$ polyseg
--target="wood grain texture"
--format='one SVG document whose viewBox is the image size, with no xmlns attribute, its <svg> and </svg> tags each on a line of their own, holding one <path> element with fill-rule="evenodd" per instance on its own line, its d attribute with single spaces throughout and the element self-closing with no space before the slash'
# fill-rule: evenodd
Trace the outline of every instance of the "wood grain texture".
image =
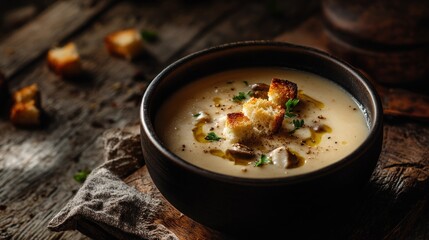
<svg viewBox="0 0 429 240">
<path fill-rule="evenodd" d="M 101 156 L 88 156 L 96 147 L 97 137 L 107 128 L 124 126 L 128 123 L 138 121 L 138 105 L 147 82 L 141 80 L 146 76 L 153 76 L 160 67 L 164 66 L 163 59 L 169 59 L 173 54 L 184 46 L 207 25 L 217 20 L 218 15 L 230 9 L 232 5 L 219 2 L 214 2 L 209 5 L 218 14 L 206 14 L 206 6 L 200 5 L 184 8 L 178 13 L 179 3 L 174 1 L 160 3 L 148 2 L 133 2 L 125 1 L 117 4 L 71 39 L 64 32 L 62 37 L 55 35 L 59 42 L 65 39 L 75 42 L 79 48 L 86 73 L 80 79 L 62 80 L 48 70 L 43 59 L 38 59 L 36 55 L 25 58 L 8 59 L 6 64 L 19 63 L 36 58 L 36 62 L 23 71 L 15 67 L 7 67 L 9 75 L 14 71 L 21 71 L 10 81 L 12 90 L 33 83 L 38 83 L 42 93 L 42 104 L 49 117 L 49 121 L 44 128 L 37 130 L 18 129 L 5 120 L 0 121 L 0 130 L 5 137 L 0 138 L 0 221 L 0 238 L 25 239 L 77 239 L 84 238 L 80 233 L 51 233 L 46 228 L 48 222 L 65 204 L 74 194 L 80 185 L 73 180 L 73 175 L 80 169 L 92 169 L 103 161 Z M 113 31 L 129 27 L 152 28 L 158 32 L 161 40 L 153 45 L 147 44 L 148 52 L 139 60 L 131 62 L 109 56 L 102 43 L 104 36 Z M 2 46 L 8 46 L 12 39 L 19 38 L 23 46 L 34 44 L 31 39 L 22 37 L 22 31 L 19 31 L 4 42 Z M 47 39 L 48 43 L 38 46 L 41 54 L 52 44 L 53 39 Z M 46 20 L 42 18 L 30 23 L 39 26 Z M 43 32 L 33 33 L 35 38 L 43 38 Z M 165 12 L 165 17 L 159 19 L 159 11 Z M 183 29 L 183 35 L 178 34 L 177 29 Z M 25 26 L 23 30 L 37 27 Z M 56 18 L 60 17 L 61 13 L 55 13 Z M 204 15 L 204 25 L 200 20 Z M 167 44 L 175 39 L 175 44 Z M 55 6 L 54 11 L 61 11 Z"/>
<path fill-rule="evenodd" d="M 209 46 L 214 46 L 237 41 L 258 40 L 270 40 L 282 33 L 291 30 L 308 17 L 317 9 L 318 1 L 309 1 L 305 2 L 299 1 L 292 1 L 290 4 L 280 5 L 273 9 L 269 6 L 267 2 L 262 2 L 251 1 L 246 4 L 241 5 L 239 11 L 233 12 L 228 16 L 194 42 L 189 48 L 179 53 L 177 57 L 201 50 Z"/>
<path fill-rule="evenodd" d="M 0 69 L 7 77 L 11 76 L 47 51 L 51 47 L 62 42 L 67 37 L 74 33 L 94 17 L 106 8 L 112 1 L 108 0 L 102 1 L 93 0 L 91 4 L 83 0 L 78 1 L 58 1 L 37 17 L 34 21 L 18 30 L 8 38 L 3 41 L 0 45 Z"/>
</svg>

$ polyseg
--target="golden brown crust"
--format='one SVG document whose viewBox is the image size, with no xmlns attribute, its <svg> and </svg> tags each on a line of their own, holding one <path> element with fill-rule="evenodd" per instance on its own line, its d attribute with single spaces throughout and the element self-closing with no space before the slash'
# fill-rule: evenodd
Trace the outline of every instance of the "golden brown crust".
<svg viewBox="0 0 429 240">
<path fill-rule="evenodd" d="M 13 105 L 11 112 L 10 118 L 13 124 L 19 126 L 31 127 L 32 126 L 39 126 L 41 121 L 41 113 L 37 106 L 36 105 L 36 101 L 32 100 L 30 101 L 21 103 L 17 103 Z"/>
<path fill-rule="evenodd" d="M 28 86 L 27 86 L 15 92 L 14 91 L 13 98 L 14 103 L 23 103 L 31 101 L 35 101 L 36 105 L 40 103 L 40 93 L 37 84 L 33 84 Z"/>
<path fill-rule="evenodd" d="M 249 124 L 251 123 L 249 118 L 245 116 L 242 112 L 237 112 L 239 113 L 228 113 L 227 115 L 227 119 L 226 123 L 229 127 L 234 128 L 240 126 L 241 126 L 244 124 Z"/>
<path fill-rule="evenodd" d="M 289 99 L 293 99 L 297 97 L 298 89 L 297 84 L 287 80 L 277 79 L 278 78 L 273 78 L 271 82 L 270 87 L 268 92 L 268 96 L 269 100 L 279 105 L 283 108 L 285 108 L 285 104 Z"/>
<path fill-rule="evenodd" d="M 227 114 L 225 125 L 224 132 L 225 137 L 231 142 L 246 142 L 252 139 L 253 135 L 254 135 L 252 123 L 249 118 L 246 117 L 243 113 L 239 112 L 240 113 L 231 113 Z"/>
<path fill-rule="evenodd" d="M 135 29 L 126 29 L 120 31 L 114 32 L 106 36 L 104 40 L 106 47 L 110 54 L 130 60 L 141 54 L 143 47 L 143 42 L 141 38 L 140 33 Z"/>
<path fill-rule="evenodd" d="M 40 93 L 37 84 L 33 84 L 23 88 L 13 93 L 13 98 L 14 104 L 12 107 L 10 114 L 10 118 L 13 124 L 19 126 L 23 126 L 27 127 L 38 126 L 41 124 L 41 102 Z"/>
<path fill-rule="evenodd" d="M 74 43 L 70 43 L 61 48 L 54 48 L 50 50 L 47 55 L 47 62 L 50 69 L 58 75 L 64 77 L 71 77 L 79 75 L 81 73 L 82 69 L 80 58 Z"/>
</svg>

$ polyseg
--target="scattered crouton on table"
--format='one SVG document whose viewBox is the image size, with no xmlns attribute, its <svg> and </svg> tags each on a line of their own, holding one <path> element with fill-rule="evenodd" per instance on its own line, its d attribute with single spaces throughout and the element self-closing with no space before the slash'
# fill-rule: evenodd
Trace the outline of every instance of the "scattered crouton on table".
<svg viewBox="0 0 429 240">
<path fill-rule="evenodd" d="M 142 38 L 140 32 L 135 29 L 127 29 L 112 33 L 105 37 L 105 43 L 106 47 L 110 54 L 124 58 L 128 60 L 132 60 L 133 59 L 142 53 L 144 47 Z"/>
<path fill-rule="evenodd" d="M 58 75 L 66 78 L 75 76 L 79 75 L 82 71 L 82 67 L 80 57 L 77 49 L 75 43 L 70 43 L 62 47 L 54 48 L 48 51 L 47 59 L 48 65 L 52 71 Z"/>
<path fill-rule="evenodd" d="M 42 114 L 40 93 L 37 84 L 33 84 L 23 88 L 17 91 L 13 94 L 13 101 L 14 103 L 11 110 L 10 117 L 13 124 L 17 126 L 30 127 L 41 126 L 41 116 Z"/>
</svg>

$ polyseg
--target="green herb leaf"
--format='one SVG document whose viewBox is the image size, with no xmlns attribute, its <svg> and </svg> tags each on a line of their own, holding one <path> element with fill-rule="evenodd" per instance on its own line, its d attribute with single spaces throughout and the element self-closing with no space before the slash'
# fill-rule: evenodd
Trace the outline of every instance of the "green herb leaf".
<svg viewBox="0 0 429 240">
<path fill-rule="evenodd" d="M 292 112 L 294 107 L 296 107 L 299 102 L 299 99 L 289 99 L 285 104 L 286 107 L 285 116 L 286 117 L 290 118 L 295 117 L 298 115 Z"/>
<path fill-rule="evenodd" d="M 299 120 L 300 119 L 294 119 L 292 122 L 294 126 L 294 128 L 291 132 L 290 130 L 290 133 L 293 133 L 300 128 L 304 126 L 304 121 L 303 119 Z"/>
<path fill-rule="evenodd" d="M 260 166 L 272 163 L 272 160 L 266 156 L 267 155 L 262 154 L 260 159 L 259 160 L 255 162 L 254 166 L 256 167 L 260 167 Z"/>
<path fill-rule="evenodd" d="M 217 133 L 211 132 L 205 137 L 205 140 L 212 141 L 210 142 L 215 141 L 220 141 L 218 140 L 222 139 L 215 134 Z"/>
<path fill-rule="evenodd" d="M 202 114 L 200 113 L 195 113 L 197 114 L 193 114 L 193 117 L 197 118 L 198 117 Z"/>
<path fill-rule="evenodd" d="M 142 30 L 141 33 L 142 38 L 147 42 L 149 43 L 153 43 L 159 40 L 159 38 L 156 32 L 147 30 Z"/>
<path fill-rule="evenodd" d="M 85 170 L 81 170 L 76 173 L 73 177 L 77 182 L 82 183 L 86 180 L 87 176 L 89 175 L 91 171 L 86 169 Z"/>
<path fill-rule="evenodd" d="M 285 117 L 290 118 L 296 117 L 297 115 L 293 113 L 287 112 L 285 112 Z"/>
<path fill-rule="evenodd" d="M 242 92 L 240 92 L 238 93 L 240 94 L 233 96 L 233 101 L 236 102 L 240 102 L 246 99 L 247 98 L 246 93 Z"/>
<path fill-rule="evenodd" d="M 249 85 L 248 81 L 243 81 L 243 82 L 246 86 L 250 86 Z"/>
</svg>

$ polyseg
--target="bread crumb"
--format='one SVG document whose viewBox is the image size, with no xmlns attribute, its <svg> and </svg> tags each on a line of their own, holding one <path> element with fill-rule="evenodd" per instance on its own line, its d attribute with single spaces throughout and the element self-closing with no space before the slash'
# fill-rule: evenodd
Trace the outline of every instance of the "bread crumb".
<svg viewBox="0 0 429 240">
<path fill-rule="evenodd" d="M 144 47 L 141 35 L 136 29 L 127 29 L 115 32 L 114 32 L 105 37 L 104 41 L 106 47 L 110 54 L 124 58 L 128 60 L 132 60 L 133 59 L 142 53 Z"/>
<path fill-rule="evenodd" d="M 81 60 L 75 44 L 73 43 L 68 43 L 66 46 L 54 48 L 48 51 L 47 58 L 47 62 L 50 69 L 58 75 L 64 77 L 70 77 L 75 76 L 80 74 L 82 70 Z"/>
<path fill-rule="evenodd" d="M 13 124 L 19 126 L 39 126 L 40 124 L 40 115 L 41 115 L 40 111 L 36 106 L 36 102 L 32 100 L 32 101 L 21 103 L 14 104 L 12 108 L 10 118 Z"/>
<path fill-rule="evenodd" d="M 273 78 L 271 82 L 270 87 L 268 93 L 268 100 L 274 103 L 279 105 L 283 108 L 285 108 L 285 103 L 290 99 L 294 99 L 297 97 L 298 89 L 297 84 L 289 81 L 275 78 Z"/>
<path fill-rule="evenodd" d="M 252 97 L 250 100 L 243 104 L 243 111 L 244 115 L 250 119 L 252 123 L 258 134 L 264 136 L 271 135 L 277 132 L 280 128 L 282 124 L 285 110 L 278 105 L 270 101 L 264 99 L 256 98 Z"/>
<path fill-rule="evenodd" d="M 233 143 L 240 142 L 245 142 L 253 138 L 254 133 L 252 123 L 249 118 L 245 116 L 242 112 L 238 112 L 240 113 L 231 113 L 227 114 L 227 116 L 223 133 L 228 140 Z"/>
<path fill-rule="evenodd" d="M 13 94 L 13 98 L 14 104 L 11 109 L 10 118 L 13 124 L 19 126 L 24 126 L 28 127 L 35 126 L 39 126 L 41 123 L 41 104 L 40 93 L 36 84 L 31 85 L 23 88 L 17 91 Z"/>
</svg>

